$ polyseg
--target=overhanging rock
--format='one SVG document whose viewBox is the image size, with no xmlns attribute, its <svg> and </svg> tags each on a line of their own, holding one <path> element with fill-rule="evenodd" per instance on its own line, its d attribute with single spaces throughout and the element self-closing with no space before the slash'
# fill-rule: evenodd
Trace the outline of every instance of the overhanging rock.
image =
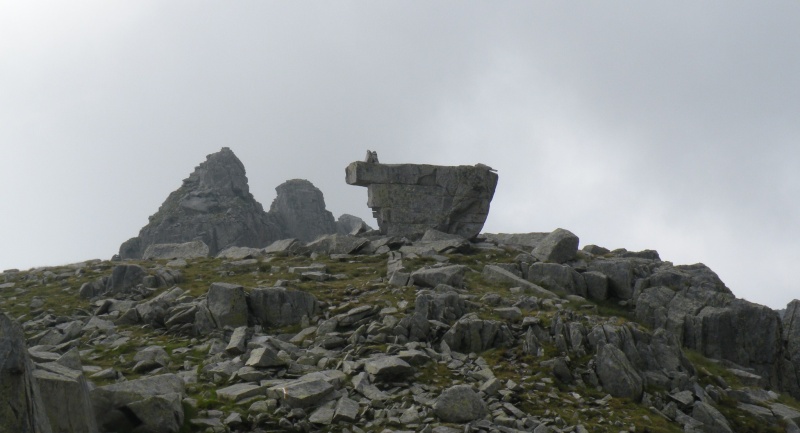
<svg viewBox="0 0 800 433">
<path fill-rule="evenodd" d="M 490 205 L 499 177 L 491 168 L 482 164 L 474 166 L 443 166 L 412 164 L 385 164 L 365 162 L 353 162 L 346 169 L 346 182 L 351 185 L 366 186 L 368 190 L 368 206 L 372 208 L 382 233 L 391 236 L 419 236 L 429 228 L 470 238 L 479 234 L 488 215 Z"/>
</svg>

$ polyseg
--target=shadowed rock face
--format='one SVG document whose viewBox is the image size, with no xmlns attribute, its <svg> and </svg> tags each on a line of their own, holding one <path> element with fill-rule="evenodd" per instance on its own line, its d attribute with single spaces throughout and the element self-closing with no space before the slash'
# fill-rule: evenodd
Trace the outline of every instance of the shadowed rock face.
<svg viewBox="0 0 800 433">
<path fill-rule="evenodd" d="M 192 174 L 185 180 L 180 188 L 169 195 L 156 214 L 152 215 L 148 224 L 140 230 L 139 236 L 126 241 L 120 248 L 120 257 L 125 258 L 141 258 L 146 248 L 151 244 L 188 242 L 194 240 L 201 240 L 207 245 L 212 255 L 225 248 L 232 246 L 260 247 L 282 237 L 282 230 L 275 218 L 268 215 L 250 193 L 244 166 L 228 147 L 208 156 L 206 161 L 197 166 Z"/>
<path fill-rule="evenodd" d="M 368 187 L 368 204 L 372 209 L 382 233 L 393 236 L 419 236 L 429 228 L 470 238 L 480 233 L 489 211 L 489 207 L 499 177 L 486 166 L 443 166 L 408 164 L 393 165 L 362 162 L 353 162 L 346 169 L 346 180 L 348 184 Z"/>
<path fill-rule="evenodd" d="M 309 181 L 301 179 L 292 179 L 276 187 L 277 195 L 270 208 L 270 214 L 276 218 L 287 233 L 291 233 L 293 237 L 306 242 L 314 240 L 320 235 L 336 233 L 338 229 L 332 213 L 326 210 L 324 198 L 322 192 Z"/>
</svg>

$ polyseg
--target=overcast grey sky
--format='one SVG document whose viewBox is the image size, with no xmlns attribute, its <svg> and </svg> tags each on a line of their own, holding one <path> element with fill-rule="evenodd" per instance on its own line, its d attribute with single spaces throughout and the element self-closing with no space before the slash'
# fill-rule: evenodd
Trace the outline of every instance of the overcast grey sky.
<svg viewBox="0 0 800 433">
<path fill-rule="evenodd" d="M 229 145 L 246 165 L 252 194 L 268 209 L 280 182 L 303 177 L 320 187 L 333 214 L 351 213 L 372 221 L 365 189 L 344 184 L 344 167 L 373 149 L 384 163 L 487 164 L 498 170 L 500 178 L 485 232 L 549 231 L 561 226 L 580 236 L 582 245 L 593 243 L 609 248 L 654 249 L 674 264 L 706 263 L 738 296 L 777 308 L 800 296 L 800 282 L 794 273 L 800 260 L 800 204 L 800 5 L 797 1 L 521 2 L 386 2 L 30 1 L 0 0 L 0 199 L 2 203 L 0 269 L 53 265 L 111 256 L 125 240 L 135 235 L 171 191 L 209 154 Z"/>
</svg>

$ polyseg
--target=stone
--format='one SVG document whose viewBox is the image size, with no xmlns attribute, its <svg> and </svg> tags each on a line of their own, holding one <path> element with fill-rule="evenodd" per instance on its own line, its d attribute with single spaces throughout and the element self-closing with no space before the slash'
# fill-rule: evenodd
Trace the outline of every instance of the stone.
<svg viewBox="0 0 800 433">
<path fill-rule="evenodd" d="M 34 365 L 29 356 L 25 343 L 25 338 L 21 327 L 7 316 L 5 312 L 0 312 L 0 417 L 2 424 L 0 431 L 9 432 L 51 433 L 51 428 L 46 407 L 43 402 L 38 383 L 34 376 Z"/>
<path fill-rule="evenodd" d="M 489 206 L 497 184 L 498 175 L 484 166 L 442 166 L 407 164 L 394 165 L 362 162 L 353 162 L 346 169 L 346 182 L 351 185 L 366 186 L 368 190 L 368 206 L 372 208 L 382 234 L 392 236 L 420 237 L 427 229 L 434 229 L 447 233 L 456 234 L 468 239 L 480 233 L 489 211 Z"/>
<path fill-rule="evenodd" d="M 530 250 L 536 247 L 550 233 L 535 232 L 530 233 L 513 233 L 515 234 L 499 233 L 496 234 L 488 233 L 481 234 L 488 240 L 494 242 L 500 245 L 508 245 Z"/>
<path fill-rule="evenodd" d="M 176 288 L 163 292 L 153 298 L 143 302 L 138 303 L 133 310 L 137 313 L 139 320 L 152 326 L 161 328 L 165 326 L 167 321 L 167 316 L 170 310 L 177 302 L 180 297 L 184 295 L 184 290 Z"/>
<path fill-rule="evenodd" d="M 434 412 L 439 419 L 443 422 L 454 423 L 465 423 L 480 419 L 487 415 L 488 412 L 485 404 L 478 394 L 468 385 L 456 385 L 444 390 L 436 400 L 433 407 Z"/>
<path fill-rule="evenodd" d="M 141 229 L 138 236 L 127 241 L 120 246 L 119 256 L 123 259 L 137 259 L 142 257 L 148 246 L 163 243 L 179 243 L 200 240 L 209 247 L 209 254 L 214 257 L 220 251 L 231 246 L 262 247 L 275 240 L 289 237 L 276 216 L 264 212 L 262 205 L 256 201 L 250 192 L 244 166 L 229 148 L 225 147 L 218 152 L 207 156 L 206 161 L 200 164 L 178 189 L 170 194 L 156 213 L 149 218 L 148 224 Z"/>
<path fill-rule="evenodd" d="M 576 271 L 570 266 L 553 263 L 538 262 L 532 264 L 528 269 L 526 279 L 540 286 L 545 287 L 551 290 L 560 289 L 568 294 L 588 297 L 586 283 L 584 277 Z"/>
<path fill-rule="evenodd" d="M 256 258 L 261 257 L 264 253 L 263 249 L 249 247 L 231 246 L 219 252 L 215 257 L 231 260 L 240 260 Z"/>
<path fill-rule="evenodd" d="M 182 427 L 184 415 L 182 404 L 182 400 L 185 395 L 183 379 L 173 374 L 165 374 L 121 382 L 95 388 L 90 393 L 96 417 L 101 431 L 115 431 L 156 432 L 174 433 L 179 431 Z"/>
<path fill-rule="evenodd" d="M 248 307 L 244 290 L 242 286 L 228 283 L 212 283 L 207 294 L 207 307 L 215 323 L 217 328 L 223 328 L 227 326 L 233 328 L 247 325 L 248 315 Z"/>
<path fill-rule="evenodd" d="M 253 367 L 269 368 L 272 367 L 279 367 L 287 365 L 287 362 L 284 358 L 280 357 L 278 351 L 270 347 L 260 347 L 252 350 L 252 351 L 245 365 Z"/>
<path fill-rule="evenodd" d="M 34 371 L 34 376 L 38 384 L 51 426 L 55 432 L 74 433 L 98 433 L 98 429 L 93 408 L 89 394 L 88 384 L 81 370 L 74 370 L 57 363 L 40 364 L 38 369 Z"/>
<path fill-rule="evenodd" d="M 275 217 L 280 226 L 293 237 L 305 242 L 311 242 L 321 235 L 338 233 L 338 228 L 331 212 L 326 210 L 324 198 L 322 192 L 306 179 L 291 179 L 276 187 L 277 195 L 271 205 L 269 214 Z"/>
<path fill-rule="evenodd" d="M 152 244 L 147 247 L 143 254 L 142 259 L 146 260 L 151 259 L 182 259 L 186 260 L 207 257 L 209 256 L 209 247 L 203 241 L 197 240 L 195 241 L 180 243 L 174 243 Z"/>
<path fill-rule="evenodd" d="M 311 293 L 295 290 L 290 290 L 280 287 L 260 287 L 252 290 L 248 301 L 253 319 L 264 327 L 281 327 L 301 323 L 304 317 L 310 319 L 314 317 L 319 305 L 317 300 Z"/>
<path fill-rule="evenodd" d="M 425 268 L 412 272 L 411 277 L 411 284 L 426 287 L 435 287 L 440 284 L 456 287 L 461 287 L 463 284 L 463 279 L 468 267 L 461 265 L 450 265 L 441 267 Z"/>
<path fill-rule="evenodd" d="M 345 396 L 337 401 L 334 415 L 332 419 L 333 422 L 341 422 L 348 423 L 355 422 L 358 418 L 358 413 L 360 408 L 358 403 Z"/>
<path fill-rule="evenodd" d="M 226 353 L 234 356 L 244 354 L 246 350 L 247 336 L 248 328 L 245 326 L 241 326 L 236 328 L 231 336 L 228 344 L 225 349 Z"/>
<path fill-rule="evenodd" d="M 538 297 L 554 299 L 558 299 L 558 295 L 538 285 L 528 281 L 497 265 L 485 265 L 482 272 L 482 277 L 489 282 L 502 283 L 522 287 L 528 292 Z"/>
<path fill-rule="evenodd" d="M 513 334 L 505 324 L 496 321 L 479 319 L 474 313 L 465 316 L 458 320 L 445 334 L 442 339 L 453 351 L 464 353 L 479 353 L 492 348 L 506 346 L 514 342 Z"/>
<path fill-rule="evenodd" d="M 364 363 L 364 370 L 372 376 L 377 381 L 388 381 L 396 379 L 402 379 L 407 377 L 414 373 L 414 368 L 407 362 L 396 356 L 380 356 L 367 359 Z"/>
<path fill-rule="evenodd" d="M 637 402 L 641 399 L 643 391 L 643 380 L 639 374 L 623 352 L 612 344 L 604 344 L 598 351 L 596 358 L 596 373 L 604 389 L 613 396 L 627 398 L 631 399 Z"/>
<path fill-rule="evenodd" d="M 103 292 L 104 295 L 110 295 L 125 294 L 128 290 L 137 286 L 143 283 L 148 274 L 141 266 L 132 264 L 128 265 L 119 265 L 115 266 Z"/>
<path fill-rule="evenodd" d="M 348 214 L 343 214 L 336 220 L 337 233 L 345 235 L 357 235 L 374 230 L 362 218 Z"/>
<path fill-rule="evenodd" d="M 608 278 L 602 273 L 594 271 L 587 271 L 582 274 L 584 279 L 587 291 L 587 297 L 592 300 L 601 301 L 608 299 Z"/>
<path fill-rule="evenodd" d="M 216 391 L 216 395 L 221 399 L 233 402 L 237 402 L 251 397 L 260 396 L 264 396 L 266 393 L 266 387 L 250 383 L 237 383 L 224 388 L 218 389 Z"/>
<path fill-rule="evenodd" d="M 301 242 L 294 238 L 288 238 L 274 241 L 262 250 L 266 254 L 283 254 L 298 251 L 304 248 Z"/>
<path fill-rule="evenodd" d="M 268 389 L 268 396 L 279 399 L 290 408 L 306 408 L 316 405 L 333 393 L 334 387 L 326 381 L 322 379 L 306 380 L 300 379 L 272 387 Z"/>
<path fill-rule="evenodd" d="M 369 244 L 369 240 L 358 236 L 335 234 L 321 236 L 314 241 L 306 245 L 309 250 L 318 254 L 326 255 L 347 254 L 355 254 L 362 248 Z"/>
<path fill-rule="evenodd" d="M 701 401 L 694 402 L 694 407 L 692 411 L 692 417 L 698 421 L 702 422 L 704 426 L 703 431 L 711 433 L 734 433 L 727 420 L 719 411 L 709 404 Z"/>
<path fill-rule="evenodd" d="M 539 260 L 546 262 L 563 263 L 574 259 L 577 253 L 579 238 L 568 230 L 558 228 L 549 234 L 533 249 L 531 254 Z"/>
</svg>

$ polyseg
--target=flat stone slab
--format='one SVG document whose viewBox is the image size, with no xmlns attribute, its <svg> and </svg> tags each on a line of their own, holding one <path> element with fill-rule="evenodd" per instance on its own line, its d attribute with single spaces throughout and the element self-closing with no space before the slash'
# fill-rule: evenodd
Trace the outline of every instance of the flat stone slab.
<svg viewBox="0 0 800 433">
<path fill-rule="evenodd" d="M 325 380 L 320 379 L 314 380 L 298 380 L 279 385 L 273 386 L 267 390 L 268 396 L 281 400 L 290 407 L 295 408 L 305 408 L 313 406 L 322 401 L 332 393 L 335 388 Z"/>
<path fill-rule="evenodd" d="M 230 401 L 235 402 L 252 397 L 266 394 L 267 387 L 250 383 L 239 383 L 241 384 L 236 384 L 217 390 L 216 393 L 219 398 Z"/>
<path fill-rule="evenodd" d="M 381 356 L 383 357 L 371 358 L 365 361 L 364 366 L 365 371 L 376 378 L 376 380 L 383 380 L 404 377 L 414 373 L 414 368 L 407 362 L 396 356 Z"/>
</svg>

